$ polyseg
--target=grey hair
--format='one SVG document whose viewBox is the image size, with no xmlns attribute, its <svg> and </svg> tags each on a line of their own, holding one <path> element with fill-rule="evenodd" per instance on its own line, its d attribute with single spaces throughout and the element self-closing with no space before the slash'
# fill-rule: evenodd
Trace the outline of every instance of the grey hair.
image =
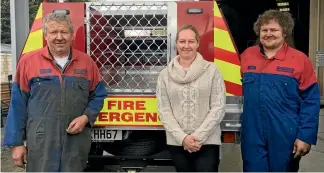
<svg viewBox="0 0 324 173">
<path fill-rule="evenodd" d="M 72 32 L 73 34 L 74 30 L 72 22 L 69 16 L 65 14 L 61 13 L 49 13 L 46 17 L 43 22 L 43 34 L 47 33 L 46 32 L 46 28 L 47 30 L 46 26 L 47 22 L 52 21 L 60 22 L 65 21 L 68 23 L 71 34 Z"/>
</svg>

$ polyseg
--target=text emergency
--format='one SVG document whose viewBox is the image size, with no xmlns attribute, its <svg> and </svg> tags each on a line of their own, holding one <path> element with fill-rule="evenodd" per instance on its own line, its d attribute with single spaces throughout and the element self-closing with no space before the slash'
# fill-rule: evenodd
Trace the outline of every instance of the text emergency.
<svg viewBox="0 0 324 173">
<path fill-rule="evenodd" d="M 98 120 L 101 121 L 115 121 L 134 122 L 147 122 L 151 121 L 156 122 L 158 121 L 158 117 L 157 113 L 152 113 L 154 114 L 148 113 L 136 113 L 126 112 L 122 113 L 116 112 L 101 112 L 100 114 L 99 112 Z"/>
<path fill-rule="evenodd" d="M 131 96 L 127 97 L 123 96 L 117 97 L 119 96 L 113 96 L 115 97 L 106 98 L 102 109 L 97 118 L 97 120 L 95 123 L 96 126 L 110 126 L 115 125 L 120 126 L 118 125 L 129 126 L 162 126 L 158 116 L 156 98 L 154 97 L 147 97 Z"/>
</svg>

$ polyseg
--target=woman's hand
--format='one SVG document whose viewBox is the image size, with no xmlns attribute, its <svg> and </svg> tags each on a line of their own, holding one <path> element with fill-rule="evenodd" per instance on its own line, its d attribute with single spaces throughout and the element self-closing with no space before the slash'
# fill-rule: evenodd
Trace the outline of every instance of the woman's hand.
<svg viewBox="0 0 324 173">
<path fill-rule="evenodd" d="M 194 136 L 189 135 L 187 136 L 186 136 L 183 142 L 184 149 L 191 153 L 194 152 L 196 152 L 200 150 L 201 146 L 201 144 L 200 144 L 198 139 Z"/>
</svg>

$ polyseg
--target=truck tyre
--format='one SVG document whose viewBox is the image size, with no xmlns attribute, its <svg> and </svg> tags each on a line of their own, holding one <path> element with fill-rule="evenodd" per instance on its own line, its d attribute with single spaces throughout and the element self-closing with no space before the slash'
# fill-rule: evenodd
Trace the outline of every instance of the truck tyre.
<svg viewBox="0 0 324 173">
<path fill-rule="evenodd" d="M 155 154 L 159 152 L 160 152 L 166 148 L 166 144 L 165 133 L 164 131 L 133 131 L 130 135 L 128 139 L 120 141 L 116 141 L 112 143 L 104 143 L 103 146 L 104 150 L 111 154 L 118 156 L 147 156 Z"/>
</svg>

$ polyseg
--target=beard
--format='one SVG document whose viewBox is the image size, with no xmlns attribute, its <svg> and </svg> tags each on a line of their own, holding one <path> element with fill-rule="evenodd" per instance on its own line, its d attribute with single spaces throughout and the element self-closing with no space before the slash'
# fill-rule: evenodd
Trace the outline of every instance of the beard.
<svg viewBox="0 0 324 173">
<path fill-rule="evenodd" d="M 265 49 L 276 49 L 282 46 L 284 42 L 284 41 L 277 42 L 275 41 L 271 42 L 261 41 L 261 43 Z"/>
</svg>

